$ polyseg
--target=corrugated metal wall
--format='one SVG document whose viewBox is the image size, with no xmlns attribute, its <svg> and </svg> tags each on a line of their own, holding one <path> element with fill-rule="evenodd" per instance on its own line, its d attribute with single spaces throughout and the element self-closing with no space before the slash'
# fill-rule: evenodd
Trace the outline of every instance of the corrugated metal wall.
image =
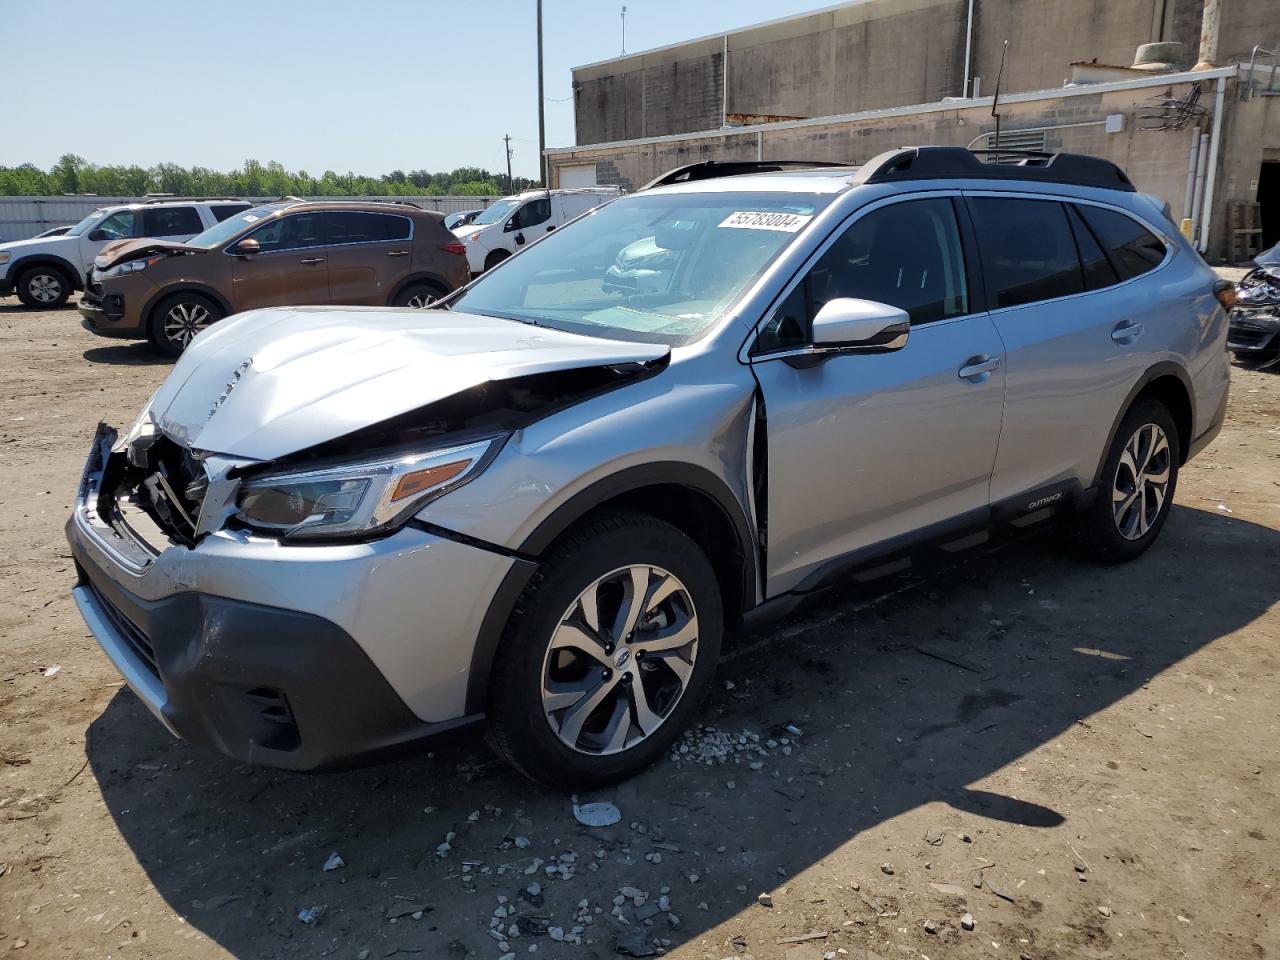
<svg viewBox="0 0 1280 960">
<path fill-rule="evenodd" d="M 18 197 L 0 196 L 0 243 L 32 237 L 51 227 L 74 224 L 100 207 L 137 202 L 138 197 L 73 196 L 41 197 Z M 447 213 L 487 206 L 499 198 L 471 196 L 413 196 L 408 197 L 328 197 L 306 199 L 347 200 L 403 200 L 415 203 L 424 208 Z M 257 203 L 270 202 L 279 198 L 246 198 L 248 202 Z"/>
</svg>

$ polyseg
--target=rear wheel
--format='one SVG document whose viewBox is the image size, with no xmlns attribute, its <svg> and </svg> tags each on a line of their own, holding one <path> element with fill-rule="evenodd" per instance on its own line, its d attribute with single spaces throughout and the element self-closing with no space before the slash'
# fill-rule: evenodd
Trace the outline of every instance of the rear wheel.
<svg viewBox="0 0 1280 960">
<path fill-rule="evenodd" d="M 558 788 L 584 788 L 619 780 L 638 772 L 667 750 L 704 699 L 719 655 L 723 617 L 719 587 L 709 560 L 692 540 L 672 525 L 643 514 L 622 510 L 587 523 L 554 546 L 520 598 L 495 660 L 489 700 L 490 742 L 500 754 L 530 778 Z"/>
<path fill-rule="evenodd" d="M 430 306 L 445 295 L 445 291 L 437 285 L 424 282 L 410 285 L 399 292 L 393 299 L 391 306 L 422 309 Z"/>
<path fill-rule="evenodd" d="M 211 299 L 200 294 L 183 292 L 166 297 L 153 309 L 148 326 L 148 338 L 156 349 L 168 356 L 177 357 L 185 350 L 194 337 L 224 316 L 222 309 Z"/>
<path fill-rule="evenodd" d="M 55 267 L 40 265 L 25 270 L 17 277 L 16 292 L 21 302 L 27 307 L 37 309 L 53 309 L 65 304 L 73 289 L 71 281 L 62 270 Z"/>
<path fill-rule="evenodd" d="M 1092 556 L 1103 562 L 1116 563 L 1136 558 L 1154 542 L 1166 520 L 1174 497 L 1181 454 L 1179 436 L 1171 414 L 1161 402 L 1147 398 L 1137 401 L 1123 419 L 1105 461 L 1098 495 L 1093 505 L 1081 518 L 1081 531 L 1085 545 Z"/>
</svg>

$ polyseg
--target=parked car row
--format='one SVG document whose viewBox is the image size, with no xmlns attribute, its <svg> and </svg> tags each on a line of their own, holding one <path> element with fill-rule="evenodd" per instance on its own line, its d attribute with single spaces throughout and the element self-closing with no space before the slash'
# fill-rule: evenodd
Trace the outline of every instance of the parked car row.
<svg viewBox="0 0 1280 960">
<path fill-rule="evenodd" d="M 140 699 L 171 732 L 249 762 L 313 770 L 381 757 L 482 720 L 497 751 L 530 776 L 559 787 L 589 787 L 630 775 L 668 752 L 711 686 L 724 635 L 790 612 L 852 574 L 875 576 L 936 548 L 950 553 L 1055 518 L 1072 526 L 1089 555 L 1110 564 L 1142 555 L 1169 519 L 1180 467 L 1213 440 L 1226 416 L 1230 292 L 1162 209 L 1111 162 L 1069 154 L 1029 156 L 1021 165 L 986 164 L 959 147 L 893 150 L 858 167 L 783 171 L 778 164 L 692 165 L 548 233 L 599 193 L 524 194 L 487 211 L 460 252 L 440 222 L 391 205 L 369 212 L 338 204 L 285 203 L 240 214 L 191 244 L 127 243 L 105 254 L 100 323 L 169 327 L 145 307 L 196 271 L 217 277 L 200 302 L 238 310 L 241 285 L 255 297 L 347 299 L 375 255 L 409 262 L 403 284 L 359 287 L 368 304 L 402 299 L 428 263 L 451 258 L 461 282 L 464 257 L 487 272 L 423 312 L 303 306 L 247 310 L 197 337 L 127 431 L 99 426 L 67 527 L 78 580 L 73 594 L 93 635 Z M 290 286 L 255 273 L 270 257 L 283 264 Z M 496 253 L 522 234 L 523 251 L 495 268 Z M 120 321 L 105 316 L 118 284 Z"/>
</svg>

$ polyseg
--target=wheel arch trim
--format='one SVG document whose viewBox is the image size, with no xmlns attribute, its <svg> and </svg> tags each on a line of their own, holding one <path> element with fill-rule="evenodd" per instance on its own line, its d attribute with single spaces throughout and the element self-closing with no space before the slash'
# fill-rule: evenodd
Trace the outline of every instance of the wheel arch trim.
<svg viewBox="0 0 1280 960">
<path fill-rule="evenodd" d="M 1190 376 L 1182 366 L 1172 361 L 1165 360 L 1152 365 L 1134 384 L 1119 407 L 1108 432 L 1106 442 L 1102 449 L 1102 454 L 1093 478 L 1093 487 L 1101 484 L 1104 467 L 1122 421 L 1138 398 L 1156 381 L 1168 377 L 1174 378 L 1181 384 L 1186 397 L 1190 413 L 1187 438 L 1180 437 L 1180 463 L 1186 463 L 1193 440 L 1196 409 L 1194 388 Z M 1171 415 L 1176 415 L 1176 411 L 1170 411 Z"/>
<path fill-rule="evenodd" d="M 44 265 L 55 267 L 61 272 L 66 274 L 71 283 L 72 290 L 84 290 L 84 280 L 81 271 L 70 261 L 58 255 L 49 253 L 35 253 L 26 255 L 8 266 L 8 274 L 13 280 L 16 291 L 17 280 L 21 273 L 33 267 Z"/>
<path fill-rule="evenodd" d="M 428 284 L 439 287 L 442 292 L 441 296 L 447 296 L 451 291 L 449 283 L 437 273 L 429 271 L 418 271 L 402 279 L 393 289 L 387 300 L 389 306 L 409 287 L 418 284 Z"/>
</svg>

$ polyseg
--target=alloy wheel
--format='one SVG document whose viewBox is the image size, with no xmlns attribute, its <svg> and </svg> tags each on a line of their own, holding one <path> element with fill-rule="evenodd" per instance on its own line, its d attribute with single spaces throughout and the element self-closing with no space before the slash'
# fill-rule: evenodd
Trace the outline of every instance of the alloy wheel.
<svg viewBox="0 0 1280 960">
<path fill-rule="evenodd" d="M 435 302 L 436 298 L 431 292 L 424 291 L 414 295 L 407 300 L 405 305 L 412 308 L 423 309 L 428 307 Z"/>
<path fill-rule="evenodd" d="M 58 277 L 48 274 L 35 274 L 28 283 L 28 290 L 33 299 L 41 303 L 52 303 L 58 300 L 62 293 L 62 284 Z"/>
<path fill-rule="evenodd" d="M 1113 486 L 1113 515 L 1116 526 L 1121 535 L 1129 540 L 1137 540 L 1143 537 L 1156 522 L 1165 503 L 1172 466 L 1169 442 L 1163 430 L 1155 424 L 1147 423 L 1138 428 L 1126 444 L 1119 461 Z"/>
<path fill-rule="evenodd" d="M 616 754 L 637 744 L 654 733 L 675 708 L 692 677 L 698 650 L 699 620 L 689 591 L 676 576 L 656 566 L 634 565 L 610 571 L 590 584 L 562 615 L 552 635 L 542 668 L 542 704 L 547 720 L 561 742 L 576 752 L 594 755 Z"/>
<path fill-rule="evenodd" d="M 213 317 L 206 307 L 198 303 L 177 303 L 166 313 L 163 328 L 165 337 L 171 342 L 185 349 L 194 337 L 213 323 Z"/>
</svg>

